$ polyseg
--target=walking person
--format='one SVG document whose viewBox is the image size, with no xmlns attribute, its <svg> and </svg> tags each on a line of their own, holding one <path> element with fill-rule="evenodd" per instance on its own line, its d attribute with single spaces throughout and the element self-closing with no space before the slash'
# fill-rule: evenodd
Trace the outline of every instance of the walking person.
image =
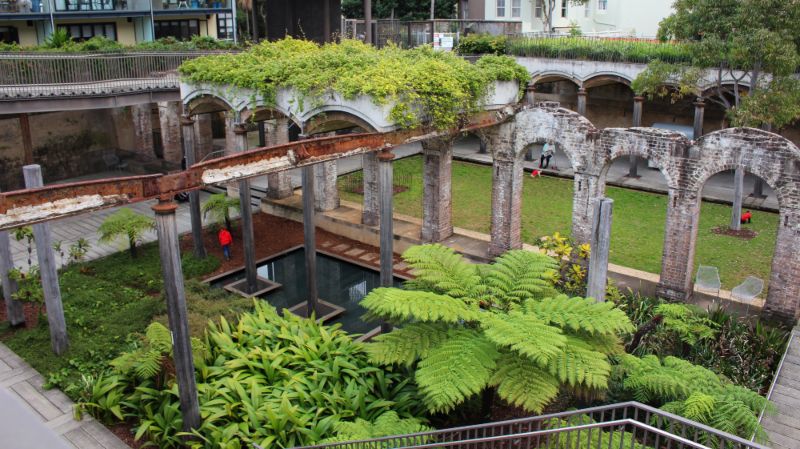
<svg viewBox="0 0 800 449">
<path fill-rule="evenodd" d="M 546 142 L 542 149 L 542 155 L 541 153 L 539 168 L 542 169 L 547 169 L 549 166 L 550 160 L 553 155 L 555 151 L 555 145 L 550 142 Z"/>
<path fill-rule="evenodd" d="M 230 232 L 223 226 L 218 233 L 218 239 L 223 251 L 224 257 L 226 261 L 231 259 L 231 252 L 230 247 L 232 243 L 232 236 Z"/>
</svg>

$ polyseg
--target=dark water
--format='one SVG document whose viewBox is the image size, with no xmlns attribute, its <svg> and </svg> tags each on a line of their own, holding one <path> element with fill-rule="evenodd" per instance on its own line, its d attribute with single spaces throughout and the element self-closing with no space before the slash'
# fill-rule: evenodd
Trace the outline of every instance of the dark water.
<svg viewBox="0 0 800 449">
<path fill-rule="evenodd" d="M 327 324 L 341 323 L 344 330 L 353 333 L 365 333 L 377 327 L 380 323 L 362 321 L 361 317 L 366 312 L 358 303 L 373 289 L 380 286 L 380 277 L 378 272 L 321 254 L 317 254 L 317 270 L 318 292 L 320 299 L 344 308 L 345 312 L 334 320 L 329 320 Z M 260 296 L 278 309 L 289 308 L 306 300 L 305 251 L 301 248 L 263 263 L 257 269 L 259 276 L 281 284 L 281 288 Z M 243 272 L 213 283 L 214 286 L 219 287 L 244 277 Z M 395 285 L 400 286 L 403 280 L 395 278 Z"/>
</svg>

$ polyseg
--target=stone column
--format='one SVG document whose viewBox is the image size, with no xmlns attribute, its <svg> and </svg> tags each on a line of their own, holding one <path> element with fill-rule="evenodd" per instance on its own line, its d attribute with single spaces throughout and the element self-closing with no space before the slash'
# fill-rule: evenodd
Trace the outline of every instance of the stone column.
<svg viewBox="0 0 800 449">
<path fill-rule="evenodd" d="M 7 231 L 0 231 L 0 285 L 2 285 L 3 297 L 5 302 L 8 321 L 13 328 L 25 324 L 25 319 L 23 307 L 23 302 L 13 299 L 13 295 L 17 292 L 18 288 L 17 282 L 11 279 L 8 275 L 10 270 L 14 268 L 9 236 Z"/>
<path fill-rule="evenodd" d="M 242 231 L 242 238 L 246 277 L 247 283 L 247 293 L 251 293 L 257 291 L 258 287 L 256 262 L 255 257 L 255 243 L 252 219 L 252 212 L 250 190 L 250 183 L 249 178 L 238 182 Z M 246 151 L 248 147 L 246 127 L 242 124 L 237 124 L 234 129 L 236 148 L 237 152 L 242 152 Z"/>
<path fill-rule="evenodd" d="M 194 124 L 196 140 L 195 144 L 196 148 L 196 161 L 199 162 L 205 158 L 214 151 L 213 140 L 212 118 L 211 114 L 205 113 L 207 114 L 199 114 L 194 116 L 195 125 Z"/>
<path fill-rule="evenodd" d="M 180 251 L 175 213 L 177 206 L 173 201 L 160 201 L 154 207 L 156 226 L 167 307 L 169 326 L 172 334 L 173 346 L 173 357 L 179 390 L 180 407 L 183 418 L 183 430 L 187 431 L 199 427 L 200 421 L 199 405 L 195 378 L 193 358 L 187 315 L 184 282 L 181 264 Z"/>
<path fill-rule="evenodd" d="M 693 103 L 695 107 L 694 118 L 694 140 L 699 139 L 703 134 L 704 114 L 704 110 L 705 104 L 702 98 L 697 98 L 697 100 Z"/>
<path fill-rule="evenodd" d="M 395 156 L 389 151 L 381 151 L 378 155 L 379 188 L 380 192 L 380 272 L 381 286 L 388 287 L 393 285 L 393 243 L 394 239 L 393 228 L 393 167 L 392 162 Z"/>
<path fill-rule="evenodd" d="M 522 198 L 523 166 L 519 158 L 509 159 L 500 159 L 496 157 L 493 161 L 491 239 L 489 247 L 489 255 L 494 258 L 512 249 L 518 249 L 522 247 L 521 234 L 521 202 Z"/>
<path fill-rule="evenodd" d="M 363 198 L 362 223 L 368 226 L 377 226 L 379 222 L 378 171 L 378 161 L 376 152 L 371 152 L 363 154 L 362 164 L 362 168 L 364 188 Z"/>
<path fill-rule="evenodd" d="M 68 349 L 69 343 L 63 309 L 55 257 L 53 253 L 50 226 L 49 222 L 32 225 L 37 254 L 45 303 L 50 332 L 52 348 L 55 354 L 60 356 Z M 26 188 L 34 188 L 43 186 L 41 167 L 37 165 L 28 165 L 23 167 L 24 180 Z"/>
<path fill-rule="evenodd" d="M 591 243 L 591 230 L 593 215 L 593 203 L 604 194 L 603 186 L 600 185 L 600 178 L 598 175 L 582 172 L 575 172 L 574 176 L 573 199 L 572 226 L 571 235 L 576 244 Z"/>
<path fill-rule="evenodd" d="M 237 149 L 237 140 L 235 135 L 234 130 L 238 122 L 238 113 L 226 113 L 225 118 L 225 150 L 224 154 L 227 155 L 235 154 L 238 150 Z"/>
<path fill-rule="evenodd" d="M 32 136 L 30 126 L 29 114 L 25 113 L 19 115 L 19 120 L 20 132 L 22 140 L 23 152 L 24 155 L 23 160 L 26 165 L 33 164 L 34 160 L 33 153 Z"/>
<path fill-rule="evenodd" d="M 452 197 L 451 186 L 453 149 L 451 140 L 435 139 L 422 140 L 423 156 L 423 211 L 421 237 L 422 241 L 428 243 L 441 241 L 452 235 L 453 231 L 452 218 Z"/>
<path fill-rule="evenodd" d="M 197 190 L 189 192 L 189 200 L 190 218 L 194 250 L 194 255 L 199 258 L 207 257 L 203 241 L 203 234 L 202 219 L 200 207 L 200 192 Z M 194 164 L 196 160 L 195 131 L 194 121 L 189 116 L 183 116 L 181 122 L 183 133 L 183 137 L 184 155 L 187 168 Z"/>
<path fill-rule="evenodd" d="M 577 111 L 579 115 L 586 116 L 587 92 L 585 88 L 581 87 L 578 91 L 577 96 Z"/>
<path fill-rule="evenodd" d="M 315 208 L 319 211 L 329 211 L 338 208 L 340 204 L 337 185 L 337 161 L 334 160 L 314 165 L 315 183 Z"/>
<path fill-rule="evenodd" d="M 293 192 L 290 175 L 288 171 L 284 171 L 277 173 L 272 173 L 267 175 L 267 187 L 266 198 L 273 199 L 280 199 L 292 196 Z M 268 146 L 281 145 L 289 142 L 289 120 L 285 118 L 279 118 L 274 120 L 274 124 L 270 124 L 266 137 L 266 143 Z"/>
<path fill-rule="evenodd" d="M 526 105 L 530 106 L 534 106 L 535 104 L 535 86 L 532 81 L 531 83 L 530 83 L 526 86 L 525 93 L 524 101 Z"/>
<path fill-rule="evenodd" d="M 152 120 L 152 104 L 146 103 L 131 106 L 131 114 L 134 136 L 134 148 L 136 152 L 148 158 L 155 158 L 154 150 Z"/>
<path fill-rule="evenodd" d="M 700 198 L 698 192 L 693 192 L 670 188 L 665 229 L 665 236 L 662 259 L 662 265 L 660 281 L 656 290 L 656 295 L 673 301 L 683 301 L 689 298 L 692 292 L 692 277 L 700 209 Z"/>
<path fill-rule="evenodd" d="M 307 284 L 307 316 L 310 317 L 312 313 L 318 313 L 318 289 L 316 271 L 316 245 L 315 232 L 314 167 L 309 165 L 302 168 L 303 216 L 306 278 Z"/>
<path fill-rule="evenodd" d="M 164 160 L 173 163 L 180 163 L 183 155 L 181 136 L 180 120 L 182 108 L 181 102 L 176 101 L 159 102 L 159 121 L 160 121 Z"/>
<path fill-rule="evenodd" d="M 734 195 L 732 205 L 732 211 L 730 225 L 730 229 L 737 231 L 741 229 L 741 221 L 743 197 L 743 192 L 744 168 L 740 166 L 734 170 Z"/>
<path fill-rule="evenodd" d="M 483 138 L 479 138 L 479 149 L 478 154 L 487 154 L 488 152 L 487 148 L 487 144 L 485 140 Z"/>
<path fill-rule="evenodd" d="M 640 127 L 642 118 L 642 111 L 644 98 L 641 96 L 634 96 L 633 116 L 633 120 L 632 127 Z M 639 178 L 638 171 L 638 156 L 631 154 L 629 157 L 629 172 L 627 176 L 631 178 Z"/>
<path fill-rule="evenodd" d="M 606 198 L 600 198 L 595 202 L 592 226 L 591 247 L 589 262 L 587 282 L 587 291 L 586 296 L 591 297 L 598 301 L 604 301 L 605 297 L 609 256 L 612 219 L 613 200 Z"/>
<path fill-rule="evenodd" d="M 800 254 L 800 209 L 781 210 L 780 221 L 772 264 L 768 292 L 764 312 L 769 317 L 780 320 L 791 325 L 796 325 L 800 306 L 800 259 L 797 255 Z"/>
</svg>

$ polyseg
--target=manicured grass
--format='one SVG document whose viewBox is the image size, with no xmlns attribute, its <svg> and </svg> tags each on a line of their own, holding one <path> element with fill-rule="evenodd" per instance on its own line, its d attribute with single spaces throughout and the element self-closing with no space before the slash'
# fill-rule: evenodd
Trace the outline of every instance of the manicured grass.
<svg viewBox="0 0 800 449">
<path fill-rule="evenodd" d="M 695 263 L 719 267 L 723 288 L 731 289 L 750 274 L 768 280 L 778 224 L 778 214 L 755 212 L 753 224 L 748 226 L 759 234 L 750 241 L 712 233 L 712 227 L 728 225 L 730 214 L 730 206 L 704 202 L 702 206 L 696 253 Z M 660 272 L 667 201 L 667 196 L 608 186 L 607 195 L 615 200 L 614 209 L 610 261 L 614 263 L 654 273 Z M 539 237 L 557 232 L 568 235 L 571 225 L 573 180 L 545 177 L 533 179 L 526 175 L 523 188 L 522 235 L 524 242 L 534 244 Z M 453 220 L 455 226 L 486 233 L 490 232 L 491 186 L 491 168 L 481 165 L 453 162 Z M 394 206 L 397 213 L 422 217 L 422 158 L 417 156 L 396 161 L 395 174 L 411 174 L 413 180 L 408 190 L 395 196 Z M 361 203 L 361 195 L 341 191 L 342 199 Z"/>
</svg>

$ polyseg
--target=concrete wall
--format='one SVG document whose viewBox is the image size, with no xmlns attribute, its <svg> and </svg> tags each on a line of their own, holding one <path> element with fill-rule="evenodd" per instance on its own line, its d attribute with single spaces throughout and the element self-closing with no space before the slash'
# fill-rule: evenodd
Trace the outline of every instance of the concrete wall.
<svg viewBox="0 0 800 449">
<path fill-rule="evenodd" d="M 8 26 L 17 28 L 20 45 L 25 46 L 34 46 L 38 44 L 35 27 L 32 22 L 29 26 L 27 21 L 0 21 L 0 26 Z"/>
</svg>

